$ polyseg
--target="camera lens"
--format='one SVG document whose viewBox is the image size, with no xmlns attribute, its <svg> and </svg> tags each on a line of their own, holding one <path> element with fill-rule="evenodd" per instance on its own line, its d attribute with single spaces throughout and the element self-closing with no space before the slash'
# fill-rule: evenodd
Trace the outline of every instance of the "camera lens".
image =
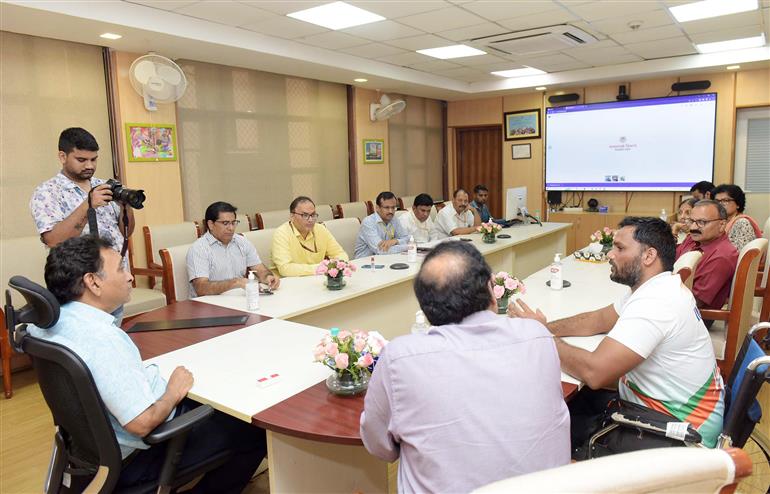
<svg viewBox="0 0 770 494">
<path fill-rule="evenodd" d="M 113 179 L 111 179 L 106 182 L 110 186 L 113 196 L 113 200 L 127 204 L 136 209 L 142 209 L 146 197 L 143 190 L 130 189 L 123 186 L 120 182 Z"/>
</svg>

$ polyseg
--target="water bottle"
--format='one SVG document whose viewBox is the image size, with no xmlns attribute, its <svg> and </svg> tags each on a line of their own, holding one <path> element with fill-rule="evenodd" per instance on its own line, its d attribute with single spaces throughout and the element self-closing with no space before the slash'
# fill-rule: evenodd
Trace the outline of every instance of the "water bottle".
<svg viewBox="0 0 770 494">
<path fill-rule="evenodd" d="M 561 290 L 563 287 L 562 266 L 562 262 L 560 258 L 561 254 L 557 253 L 554 258 L 553 262 L 550 267 L 550 288 L 553 290 Z"/>
<path fill-rule="evenodd" d="M 371 272 L 374 272 L 376 268 L 375 260 L 375 256 L 371 256 L 370 267 Z"/>
<path fill-rule="evenodd" d="M 413 235 L 410 235 L 407 246 L 407 263 L 417 263 L 417 245 L 414 239 Z"/>
<path fill-rule="evenodd" d="M 246 291 L 247 309 L 249 311 L 255 311 L 259 310 L 259 285 L 254 272 L 250 270 L 248 277 L 248 279 L 245 290 Z"/>
<path fill-rule="evenodd" d="M 665 209 L 662 209 L 659 218 L 665 222 L 667 222 L 668 218 L 668 217 L 667 213 Z"/>
<path fill-rule="evenodd" d="M 423 334 L 427 333 L 430 328 L 427 322 L 424 314 L 421 310 L 417 310 L 415 317 L 415 322 L 411 330 L 411 334 Z"/>
</svg>

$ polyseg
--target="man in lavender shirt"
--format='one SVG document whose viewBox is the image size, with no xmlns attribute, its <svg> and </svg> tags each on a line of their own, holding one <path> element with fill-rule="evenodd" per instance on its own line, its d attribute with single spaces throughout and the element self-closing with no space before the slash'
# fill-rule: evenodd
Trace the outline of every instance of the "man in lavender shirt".
<svg viewBox="0 0 770 494">
<path fill-rule="evenodd" d="M 493 481 L 567 464 L 570 460 L 569 417 L 560 382 L 560 364 L 553 338 L 545 327 L 530 320 L 497 317 L 491 282 L 492 271 L 476 248 L 460 241 L 439 244 L 426 258 L 415 281 L 415 292 L 421 308 L 433 326 L 428 333 L 397 337 L 384 349 L 370 382 L 360 423 L 361 436 L 366 449 L 376 457 L 391 462 L 400 458 L 398 477 L 399 492 L 467 492 Z"/>
</svg>

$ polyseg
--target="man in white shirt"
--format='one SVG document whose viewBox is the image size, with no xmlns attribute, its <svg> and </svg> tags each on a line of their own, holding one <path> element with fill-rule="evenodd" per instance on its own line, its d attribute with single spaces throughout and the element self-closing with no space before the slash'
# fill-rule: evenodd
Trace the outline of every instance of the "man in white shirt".
<svg viewBox="0 0 770 494">
<path fill-rule="evenodd" d="M 464 189 L 460 188 L 454 192 L 451 206 L 447 205 L 438 212 L 432 232 L 431 236 L 433 240 L 443 239 L 452 236 L 475 233 L 477 228 L 481 223 L 479 215 L 473 208 L 469 207 L 469 195 Z"/>
<path fill-rule="evenodd" d="M 421 193 L 415 197 L 411 211 L 400 216 L 398 220 L 402 228 L 408 235 L 413 236 L 415 242 L 420 243 L 429 242 L 431 239 L 431 232 L 434 226 L 434 222 L 430 217 L 431 208 L 433 207 L 433 200 L 429 194 Z"/>
<path fill-rule="evenodd" d="M 608 256 L 611 267 L 611 280 L 631 287 L 631 293 L 616 304 L 545 324 L 555 337 L 563 370 L 586 383 L 591 390 L 584 389 L 570 402 L 573 456 L 599 426 L 609 397 L 607 392 L 591 391 L 618 385 L 619 398 L 671 417 L 671 421 L 688 422 L 701 434 L 704 444 L 713 448 L 722 426 L 724 407 L 724 389 L 708 332 L 701 318 L 693 295 L 672 272 L 676 249 L 670 226 L 658 218 L 627 217 L 621 223 Z M 610 453 L 682 444 L 665 438 L 641 434 L 629 429 L 615 429 L 601 445 Z M 565 336 L 587 336 L 608 333 L 595 351 L 591 352 L 569 345 L 558 338 Z M 533 318 L 546 323 L 546 316 L 522 303 L 509 307 L 511 316 Z"/>
</svg>

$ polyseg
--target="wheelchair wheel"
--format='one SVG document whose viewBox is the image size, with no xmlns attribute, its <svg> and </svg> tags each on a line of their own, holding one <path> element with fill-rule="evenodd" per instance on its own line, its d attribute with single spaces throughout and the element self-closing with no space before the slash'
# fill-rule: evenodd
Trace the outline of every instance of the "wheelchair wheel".
<svg viewBox="0 0 770 494">
<path fill-rule="evenodd" d="M 751 476 L 740 482 L 735 493 L 746 494 L 767 494 L 770 490 L 770 442 L 761 432 L 754 430 L 742 449 L 748 454 L 752 462 L 753 470 Z"/>
</svg>

